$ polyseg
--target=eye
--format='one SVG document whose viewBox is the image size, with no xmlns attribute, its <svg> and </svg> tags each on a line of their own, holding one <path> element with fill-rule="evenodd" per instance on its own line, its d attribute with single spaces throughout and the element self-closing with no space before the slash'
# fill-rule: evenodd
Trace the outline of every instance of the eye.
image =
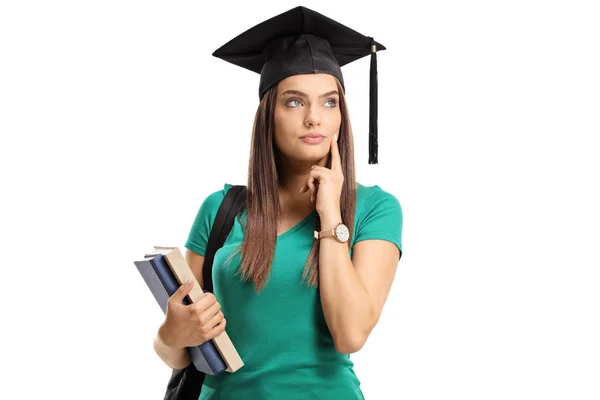
<svg viewBox="0 0 600 400">
<path fill-rule="evenodd" d="M 294 108 L 298 107 L 302 104 L 301 103 L 298 99 L 294 99 L 294 98 L 292 99 L 288 99 L 290 100 L 286 101 L 286 106 Z"/>
<path fill-rule="evenodd" d="M 328 99 L 325 103 L 327 107 L 331 108 L 335 108 L 337 106 L 337 102 L 336 100 L 332 98 L 333 99 Z"/>
</svg>

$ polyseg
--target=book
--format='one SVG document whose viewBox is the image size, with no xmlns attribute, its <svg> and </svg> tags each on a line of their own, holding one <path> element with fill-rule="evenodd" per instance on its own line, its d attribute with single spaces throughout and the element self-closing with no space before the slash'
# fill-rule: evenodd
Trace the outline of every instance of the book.
<svg viewBox="0 0 600 400">
<path fill-rule="evenodd" d="M 179 287 L 177 281 L 164 257 L 160 254 L 137 261 L 133 261 L 135 265 L 163 312 L 166 313 L 167 303 L 170 297 Z M 199 345 L 187 348 L 190 358 L 197 370 L 211 375 L 215 375 L 225 370 L 227 366 L 212 341 L 209 340 Z M 187 305 L 191 303 L 184 297 L 183 304 Z"/>
<path fill-rule="evenodd" d="M 187 297 L 194 303 L 200 301 L 205 294 L 196 279 L 193 273 L 178 247 L 160 246 L 154 246 L 153 250 L 146 255 L 151 257 L 160 254 L 166 259 L 169 266 L 179 285 L 192 279 L 193 286 Z M 227 372 L 234 372 L 243 366 L 244 364 L 241 358 L 230 339 L 225 330 L 212 339 L 220 355 L 227 365 Z"/>
</svg>

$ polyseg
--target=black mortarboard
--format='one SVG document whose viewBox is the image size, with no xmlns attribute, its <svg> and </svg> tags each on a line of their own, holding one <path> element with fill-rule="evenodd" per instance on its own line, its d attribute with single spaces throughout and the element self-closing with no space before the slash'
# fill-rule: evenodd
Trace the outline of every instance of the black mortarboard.
<svg viewBox="0 0 600 400">
<path fill-rule="evenodd" d="M 293 75 L 319 73 L 327 73 L 337 77 L 345 90 L 342 74 L 340 67 L 370 54 L 371 58 L 370 85 L 369 164 L 377 164 L 377 66 L 376 51 L 385 50 L 384 46 L 374 41 L 372 37 L 365 36 L 327 17 L 305 7 L 299 6 L 265 21 L 245 31 L 215 51 L 214 56 L 260 74 L 259 97 L 283 79 Z"/>
</svg>

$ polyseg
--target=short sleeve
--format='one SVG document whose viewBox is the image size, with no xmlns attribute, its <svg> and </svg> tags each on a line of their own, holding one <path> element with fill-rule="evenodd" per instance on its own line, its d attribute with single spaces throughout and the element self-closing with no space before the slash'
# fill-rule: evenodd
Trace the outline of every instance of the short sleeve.
<svg viewBox="0 0 600 400">
<path fill-rule="evenodd" d="M 231 186 L 230 184 L 225 184 L 224 189 L 211 193 L 202 203 L 198 211 L 194 220 L 186 242 L 185 247 L 204 257 L 205 255 L 210 233 L 216 217 L 219 208 L 224 198 L 227 191 Z"/>
<path fill-rule="evenodd" d="M 376 185 L 372 189 L 367 201 L 365 214 L 356 229 L 354 242 L 371 239 L 386 240 L 395 244 L 399 248 L 401 258 L 402 254 L 402 237 L 403 215 L 401 206 L 397 198 L 393 195 L 383 190 Z"/>
</svg>

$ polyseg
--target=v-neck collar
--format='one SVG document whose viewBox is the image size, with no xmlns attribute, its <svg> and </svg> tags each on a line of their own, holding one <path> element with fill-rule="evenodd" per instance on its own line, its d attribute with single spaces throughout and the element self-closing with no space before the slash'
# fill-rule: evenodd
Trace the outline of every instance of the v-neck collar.
<svg viewBox="0 0 600 400">
<path fill-rule="evenodd" d="M 300 229 L 316 216 L 317 213 L 315 209 L 302 220 L 299 222 L 297 224 L 281 234 L 277 236 L 277 240 L 281 240 L 291 235 Z"/>
</svg>

